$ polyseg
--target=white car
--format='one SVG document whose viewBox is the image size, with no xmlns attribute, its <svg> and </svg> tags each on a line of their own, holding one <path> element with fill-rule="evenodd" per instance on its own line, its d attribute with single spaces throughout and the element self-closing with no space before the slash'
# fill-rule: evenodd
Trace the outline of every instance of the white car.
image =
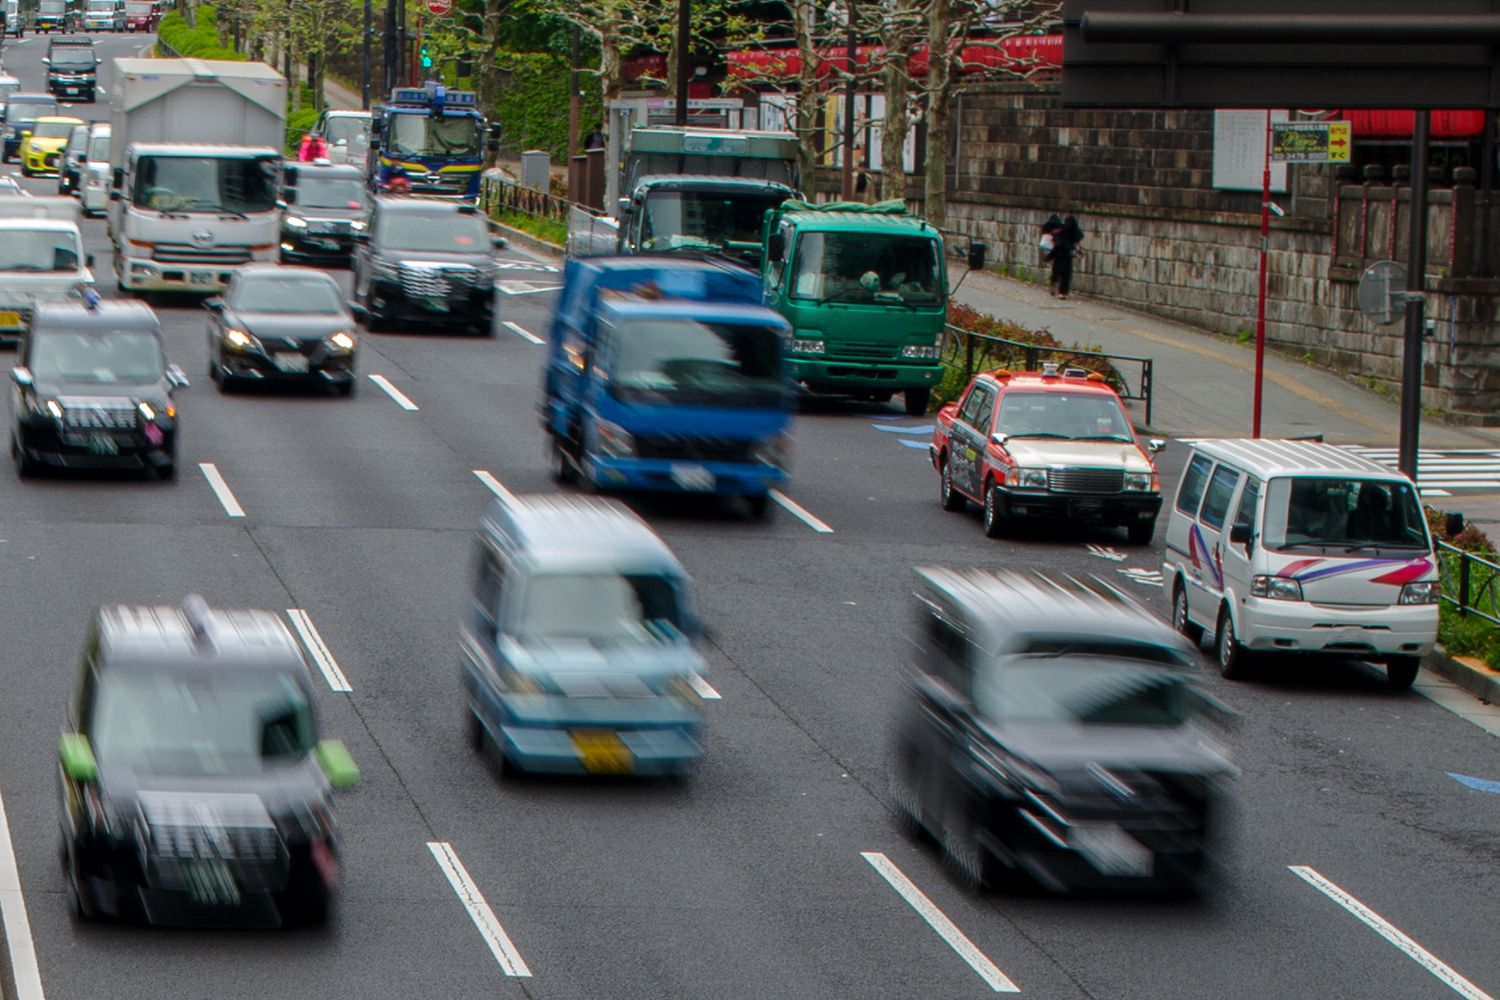
<svg viewBox="0 0 1500 1000">
<path fill-rule="evenodd" d="M 103 215 L 108 208 L 108 194 L 111 175 L 110 154 L 111 126 L 107 123 L 96 123 L 90 126 L 88 143 L 80 170 L 81 184 L 78 194 L 86 216 Z"/>
</svg>

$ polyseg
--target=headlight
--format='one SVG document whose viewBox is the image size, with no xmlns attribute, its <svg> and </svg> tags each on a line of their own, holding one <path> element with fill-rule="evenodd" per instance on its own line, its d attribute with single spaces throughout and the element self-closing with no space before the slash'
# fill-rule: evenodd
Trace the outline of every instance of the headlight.
<svg viewBox="0 0 1500 1000">
<path fill-rule="evenodd" d="M 156 412 L 149 402 L 142 401 L 138 403 L 138 409 L 143 417 L 149 421 L 154 421 L 156 417 Z"/>
<path fill-rule="evenodd" d="M 350 224 L 351 230 L 356 231 L 364 231 L 368 228 L 368 224 L 364 221 L 360 220 L 353 220 Z"/>
<path fill-rule="evenodd" d="M 937 359 L 939 356 L 940 347 L 932 346 L 907 345 L 902 348 L 902 356 L 906 358 L 927 359 Z"/>
<path fill-rule="evenodd" d="M 303 229 L 307 228 L 308 223 L 302 218 L 294 216 L 288 216 L 284 219 L 284 223 L 287 227 L 297 229 Z"/>
<path fill-rule="evenodd" d="M 353 349 L 355 345 L 354 339 L 346 332 L 341 331 L 332 335 L 328 340 L 335 347 L 344 351 L 349 351 Z"/>
<path fill-rule="evenodd" d="M 1300 584 L 1297 580 L 1285 577 L 1262 575 L 1252 577 L 1251 586 L 1251 596 L 1276 600 L 1299 601 L 1304 600 Z"/>
<path fill-rule="evenodd" d="M 751 461 L 764 463 L 780 469 L 786 469 L 791 455 L 792 439 L 790 435 L 784 432 L 780 432 L 757 443 L 751 454 Z"/>
<path fill-rule="evenodd" d="M 45 415 L 60 420 L 63 416 L 63 410 L 57 401 L 50 399 L 44 400 L 31 393 L 27 393 L 25 398 L 28 409 L 33 413 L 40 415 Z"/>
<path fill-rule="evenodd" d="M 237 348 L 243 348 L 248 347 L 254 342 L 253 338 L 249 336 L 243 331 L 236 329 L 230 329 L 225 333 L 225 338 L 229 344 Z"/>
<path fill-rule="evenodd" d="M 1142 473 L 1126 472 L 1123 479 L 1123 490 L 1130 491 L 1159 492 L 1159 480 L 1156 473 Z"/>
<path fill-rule="evenodd" d="M 595 425 L 596 444 L 599 452 L 608 457 L 615 458 L 632 458 L 636 456 L 635 442 L 631 434 L 622 428 L 608 421 L 600 420 Z"/>
<path fill-rule="evenodd" d="M 1402 605 L 1437 604 L 1441 593 L 1439 580 L 1422 582 L 1409 583 L 1403 586 L 1398 603 Z"/>
<path fill-rule="evenodd" d="M 792 352 L 799 354 L 816 354 L 821 355 L 825 353 L 825 343 L 823 340 L 803 339 L 794 339 L 792 342 Z"/>
<path fill-rule="evenodd" d="M 1023 488 L 1044 489 L 1048 488 L 1047 474 L 1045 469 L 1036 469 L 1012 468 L 1007 471 L 1006 478 L 1006 485 Z"/>
</svg>

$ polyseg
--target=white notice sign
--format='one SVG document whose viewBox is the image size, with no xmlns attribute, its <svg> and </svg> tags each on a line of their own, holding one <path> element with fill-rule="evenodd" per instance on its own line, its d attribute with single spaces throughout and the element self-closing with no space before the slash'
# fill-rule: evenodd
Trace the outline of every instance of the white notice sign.
<svg viewBox="0 0 1500 1000">
<path fill-rule="evenodd" d="M 1262 189 L 1267 137 L 1266 112 L 1262 110 L 1216 110 L 1215 118 L 1212 186 L 1217 189 L 1258 191 Z M 1285 162 L 1272 162 L 1271 167 L 1271 192 L 1286 192 L 1287 175 Z M 1271 121 L 1288 121 L 1288 112 L 1272 110 L 1270 114 Z"/>
</svg>

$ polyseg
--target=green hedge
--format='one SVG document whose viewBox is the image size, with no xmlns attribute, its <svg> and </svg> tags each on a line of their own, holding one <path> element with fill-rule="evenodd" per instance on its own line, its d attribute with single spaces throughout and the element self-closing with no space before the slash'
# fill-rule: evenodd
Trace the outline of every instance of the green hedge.
<svg viewBox="0 0 1500 1000">
<path fill-rule="evenodd" d="M 196 11 L 196 24 L 193 28 L 187 25 L 180 12 L 174 10 L 166 14 L 159 23 L 158 34 L 159 40 L 182 57 L 228 61 L 246 61 L 247 55 L 220 46 L 215 7 L 201 4 Z M 161 55 L 171 55 L 167 52 L 161 51 Z"/>
<path fill-rule="evenodd" d="M 540 149 L 548 151 L 556 164 L 565 158 L 568 146 L 570 68 L 567 61 L 550 54 L 501 52 L 497 64 L 511 75 L 502 85 L 493 110 L 494 119 L 501 124 L 503 145 L 518 150 Z M 580 136 L 603 118 L 602 101 L 599 88 L 592 74 L 581 74 Z"/>
</svg>

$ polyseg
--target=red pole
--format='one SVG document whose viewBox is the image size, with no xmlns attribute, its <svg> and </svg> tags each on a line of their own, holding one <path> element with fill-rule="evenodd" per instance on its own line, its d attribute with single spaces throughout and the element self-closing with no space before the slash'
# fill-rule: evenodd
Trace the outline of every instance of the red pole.
<svg viewBox="0 0 1500 1000">
<path fill-rule="evenodd" d="M 1259 269 L 1259 284 L 1257 312 L 1253 423 L 1253 438 L 1261 437 L 1265 338 L 1265 321 L 1267 289 L 1269 224 L 1270 212 L 1271 142 L 1270 111 L 1266 111 L 1266 135 L 1265 158 L 1263 173 L 1263 191 Z"/>
</svg>

